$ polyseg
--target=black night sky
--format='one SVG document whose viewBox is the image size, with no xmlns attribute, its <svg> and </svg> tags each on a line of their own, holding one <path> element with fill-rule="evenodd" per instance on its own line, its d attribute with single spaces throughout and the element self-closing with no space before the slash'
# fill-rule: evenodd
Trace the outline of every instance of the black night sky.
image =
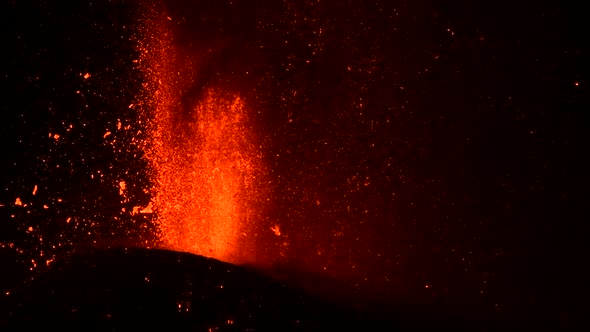
<svg viewBox="0 0 590 332">
<path fill-rule="evenodd" d="M 586 237 L 588 233 L 588 168 L 587 154 L 588 58 L 583 9 L 566 3 L 548 5 L 530 1 L 387 1 L 290 0 L 82 1 L 2 1 L 0 7 L 2 50 L 0 120 L 0 271 L 0 298 L 18 302 L 18 291 L 73 255 L 118 247 L 167 248 L 159 236 L 156 213 L 131 213 L 135 207 L 147 207 L 154 194 L 154 173 L 143 142 L 150 140 L 150 113 L 137 106 L 138 97 L 149 83 L 139 63 L 138 43 L 147 33 L 139 26 L 146 7 L 159 9 L 170 28 L 170 42 L 193 62 L 173 74 L 187 81 L 179 93 L 182 105 L 199 104 L 210 88 L 242 98 L 248 113 L 247 125 L 264 166 L 264 182 L 258 180 L 256 189 L 265 199 L 252 205 L 256 219 L 248 225 L 249 238 L 238 245 L 250 257 L 248 264 L 324 298 L 355 299 L 354 307 L 387 315 L 410 305 L 428 309 L 430 317 L 450 315 L 469 321 L 468 330 L 524 329 L 575 330 L 587 309 Z M 187 119 L 190 108 L 177 109 L 174 119 Z M 0 323 L 10 322 L 10 315 L 4 315 Z"/>
</svg>

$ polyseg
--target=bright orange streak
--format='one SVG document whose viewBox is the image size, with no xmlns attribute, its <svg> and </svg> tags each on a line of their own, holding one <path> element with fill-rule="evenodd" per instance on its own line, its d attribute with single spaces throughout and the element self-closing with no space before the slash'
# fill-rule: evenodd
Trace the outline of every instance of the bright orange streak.
<svg viewBox="0 0 590 332">
<path fill-rule="evenodd" d="M 182 91 L 192 84 L 193 68 L 190 58 L 181 58 L 177 49 L 170 44 L 171 34 L 166 27 L 166 15 L 146 20 L 145 37 L 139 41 L 139 49 L 142 54 L 139 65 L 148 80 L 143 102 L 139 103 L 145 111 L 151 137 L 144 149 L 151 166 L 154 185 L 152 201 L 163 246 L 172 250 L 185 251 L 236 263 L 253 260 L 247 253 L 255 251 L 245 246 L 253 239 L 247 239 L 254 231 L 250 222 L 261 210 L 252 208 L 261 197 L 257 184 L 261 178 L 262 162 L 248 124 L 247 108 L 238 95 L 225 93 L 209 88 L 197 100 L 189 101 L 183 100 Z"/>
<path fill-rule="evenodd" d="M 162 232 L 162 240 L 173 249 L 191 252 L 228 261 L 234 261 L 244 259 L 238 254 L 241 234 L 247 228 L 245 224 L 248 216 L 248 200 L 252 197 L 255 173 L 254 165 L 253 146 L 249 143 L 243 120 L 245 113 L 243 102 L 238 98 L 231 100 L 224 99 L 213 93 L 209 93 L 194 109 L 195 120 L 184 124 L 187 135 L 178 142 L 175 137 L 169 137 L 170 141 L 160 141 L 157 147 L 158 163 L 156 167 L 158 183 L 154 201 L 157 208 L 159 225 Z"/>
</svg>

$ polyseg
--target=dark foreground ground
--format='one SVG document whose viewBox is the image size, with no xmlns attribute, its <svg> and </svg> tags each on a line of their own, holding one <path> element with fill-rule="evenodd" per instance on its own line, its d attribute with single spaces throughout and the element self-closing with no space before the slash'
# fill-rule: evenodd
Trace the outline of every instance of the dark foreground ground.
<svg viewBox="0 0 590 332">
<path fill-rule="evenodd" d="M 310 295 L 299 289 L 263 276 L 253 270 L 194 255 L 169 251 L 122 248 L 96 251 L 74 255 L 60 262 L 55 262 L 50 269 L 11 292 L 0 311 L 0 330 L 49 330 L 118 331 L 141 330 L 200 331 L 390 331 L 427 330 L 469 330 L 482 325 L 462 319 L 435 318 L 427 307 L 421 316 L 419 312 L 393 312 L 389 315 L 382 312 L 376 314 L 356 308 L 353 303 L 326 301 Z"/>
</svg>

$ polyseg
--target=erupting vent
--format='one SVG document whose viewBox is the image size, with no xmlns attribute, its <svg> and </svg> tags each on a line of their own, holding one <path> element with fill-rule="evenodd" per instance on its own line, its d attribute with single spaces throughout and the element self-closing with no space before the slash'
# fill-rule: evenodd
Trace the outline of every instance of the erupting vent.
<svg viewBox="0 0 590 332">
<path fill-rule="evenodd" d="M 147 79 L 141 101 L 151 138 L 144 148 L 151 166 L 154 185 L 153 192 L 153 204 L 162 243 L 165 248 L 193 253 L 235 263 L 250 261 L 253 248 L 248 248 L 248 238 L 254 237 L 251 224 L 261 208 L 252 208 L 263 196 L 258 189 L 263 167 L 262 162 L 248 118 L 248 108 L 238 95 L 207 86 L 201 87 L 199 92 L 192 96 L 186 91 L 196 84 L 193 78 L 199 75 L 190 56 L 184 57 L 178 55 L 183 52 L 173 45 L 170 31 L 166 27 L 166 15 L 155 16 L 145 20 L 143 40 L 138 43 L 142 56 L 139 65 Z"/>
</svg>

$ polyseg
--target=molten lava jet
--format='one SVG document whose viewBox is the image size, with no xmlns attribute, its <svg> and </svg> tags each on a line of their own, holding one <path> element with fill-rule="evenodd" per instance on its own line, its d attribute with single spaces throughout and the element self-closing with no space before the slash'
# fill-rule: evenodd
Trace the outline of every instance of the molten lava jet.
<svg viewBox="0 0 590 332">
<path fill-rule="evenodd" d="M 144 110 L 144 118 L 151 138 L 145 147 L 146 156 L 149 161 L 153 183 L 152 202 L 159 231 L 159 237 L 164 248 L 193 253 L 235 263 L 252 262 L 254 249 L 249 243 L 255 238 L 252 222 L 260 216 L 261 208 L 256 206 L 263 196 L 260 184 L 263 177 L 263 163 L 248 116 L 249 109 L 242 98 L 238 95 L 210 85 L 198 86 L 199 93 L 189 93 L 198 83 L 195 78 L 199 75 L 197 67 L 198 57 L 174 45 L 169 20 L 165 15 L 153 15 L 144 20 L 143 35 L 138 41 L 141 57 L 138 63 L 146 79 L 145 88 L 139 104 Z"/>
<path fill-rule="evenodd" d="M 246 109 L 242 100 L 238 97 L 231 99 L 209 91 L 206 97 L 195 106 L 190 120 L 180 124 L 183 133 L 174 131 L 163 122 L 158 130 L 170 131 L 168 135 L 159 135 L 152 161 L 155 169 L 156 183 L 154 202 L 158 212 L 158 222 L 163 242 L 173 250 L 186 251 L 227 261 L 233 261 L 245 259 L 239 255 L 240 238 L 247 235 L 249 218 L 251 213 L 249 201 L 256 197 L 255 179 L 257 157 L 245 126 Z M 175 108 L 160 108 L 159 112 L 174 112 Z"/>
</svg>

